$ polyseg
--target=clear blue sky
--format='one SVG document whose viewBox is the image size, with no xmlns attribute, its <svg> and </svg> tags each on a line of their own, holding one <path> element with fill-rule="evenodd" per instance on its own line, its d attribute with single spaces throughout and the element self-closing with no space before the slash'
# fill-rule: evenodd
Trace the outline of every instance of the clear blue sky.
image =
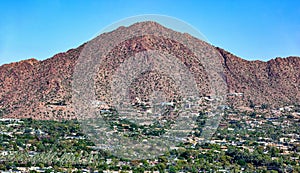
<svg viewBox="0 0 300 173">
<path fill-rule="evenodd" d="M 144 1 L 140 0 L 97 0 L 15 0 L 0 0 L 0 64 L 12 62 L 30 58 L 35 58 L 40 60 L 48 58 L 57 53 L 66 51 L 71 48 L 74 48 L 91 39 L 104 28 L 112 23 L 124 18 L 136 15 L 145 14 L 161 14 L 175 17 L 185 21 L 195 27 L 204 34 L 211 44 L 221 47 L 239 56 L 249 60 L 267 60 L 277 57 L 284 57 L 292 55 L 300 56 L 300 1 L 296 0 L 292 0 L 288 1 L 284 0 L 236 0 L 220 1 L 197 0 L 193 1 L 159 0 Z"/>
</svg>

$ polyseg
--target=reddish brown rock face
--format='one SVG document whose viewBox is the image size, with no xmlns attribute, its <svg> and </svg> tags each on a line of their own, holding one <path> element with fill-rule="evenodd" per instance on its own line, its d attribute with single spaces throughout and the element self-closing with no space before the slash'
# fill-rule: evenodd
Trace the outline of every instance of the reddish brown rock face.
<svg viewBox="0 0 300 173">
<path fill-rule="evenodd" d="M 165 54 L 169 54 L 173 56 L 188 68 L 188 69 L 193 75 L 196 81 L 198 88 L 200 92 L 199 95 L 204 95 L 209 94 L 210 90 L 206 81 L 208 77 L 204 68 L 200 62 L 197 58 L 192 52 L 183 45 L 173 40 L 168 39 L 161 37 L 148 35 L 141 37 L 137 37 L 133 39 L 127 40 L 116 47 L 109 54 L 109 56 L 105 57 L 97 75 L 95 83 L 96 83 L 96 91 L 98 98 L 102 98 L 109 94 L 109 89 L 115 70 L 127 59 L 141 52 L 149 51 L 154 50 L 162 52 Z M 138 97 L 144 100 L 148 100 L 147 96 L 151 95 L 152 92 L 156 90 L 160 90 L 165 93 L 169 100 L 174 100 L 179 91 L 176 87 L 172 78 L 168 77 L 168 74 L 162 74 L 158 72 L 153 71 L 149 71 L 139 75 L 132 84 L 132 86 L 130 90 L 131 94 L 131 99 Z M 148 61 L 153 61 L 150 57 Z M 168 72 L 172 74 L 172 71 Z"/>
<path fill-rule="evenodd" d="M 74 116 L 72 113 L 72 109 L 69 107 L 71 98 L 71 79 L 74 65 L 82 47 L 71 50 L 65 53 L 58 54 L 53 57 L 43 61 L 38 61 L 32 59 L 10 64 L 4 65 L 0 67 L 0 109 L 4 110 L 6 117 L 13 117 L 22 118 L 29 117 L 43 119 L 58 119 L 62 116 L 67 117 Z M 58 102 L 65 102 L 66 105 L 63 104 Z"/>
<path fill-rule="evenodd" d="M 60 53 L 44 61 L 39 61 L 32 59 L 0 66 L 0 107 L 1 113 L 6 117 L 15 117 L 20 118 L 31 117 L 37 119 L 50 119 L 73 118 L 75 117 L 73 109 L 71 105 L 72 92 L 72 88 L 71 84 L 74 67 L 84 45 L 74 49 L 72 49 L 64 53 Z M 248 105 L 250 100 L 258 105 L 262 104 L 277 105 L 300 103 L 300 57 L 277 58 L 267 62 L 257 61 L 247 61 L 235 56 L 220 48 L 216 48 L 222 56 L 221 62 L 224 68 L 224 78 L 228 84 L 228 93 L 243 93 L 244 96 L 228 98 L 232 105 Z M 205 95 L 209 93 L 207 86 L 207 75 L 204 69 L 191 52 L 179 43 L 172 40 L 150 36 L 144 36 L 135 38 L 124 42 L 118 46 L 106 57 L 105 66 L 101 67 L 95 81 L 96 86 L 95 93 L 99 98 L 107 91 L 108 83 L 104 81 L 110 81 L 112 73 L 127 57 L 145 50 L 161 50 L 165 52 L 170 52 L 186 65 L 195 77 L 201 95 Z M 171 98 L 177 90 L 172 83 L 173 81 L 166 76 L 159 76 L 163 79 L 159 79 L 155 72 L 149 72 L 140 76 L 135 80 L 131 90 L 132 99 L 140 94 L 135 92 L 139 89 L 137 85 L 147 79 L 151 85 L 147 88 L 139 88 L 146 95 L 155 89 L 161 87 L 163 92 Z M 195 39 L 188 35 L 184 34 L 190 42 L 191 45 Z M 163 89 L 167 82 L 170 89 Z M 125 28 L 119 28 L 120 31 Z"/>
<path fill-rule="evenodd" d="M 279 58 L 273 59 L 267 62 L 257 61 L 247 61 L 237 57 L 222 49 L 218 48 L 223 57 L 223 62 L 226 74 L 227 84 L 228 82 L 229 92 L 244 93 L 243 99 L 239 99 L 239 101 L 244 100 L 240 103 L 234 103 L 237 104 L 249 104 L 249 100 L 252 100 L 256 105 L 267 104 L 278 106 L 286 104 L 295 104 L 300 103 L 300 58 L 298 57 Z"/>
</svg>

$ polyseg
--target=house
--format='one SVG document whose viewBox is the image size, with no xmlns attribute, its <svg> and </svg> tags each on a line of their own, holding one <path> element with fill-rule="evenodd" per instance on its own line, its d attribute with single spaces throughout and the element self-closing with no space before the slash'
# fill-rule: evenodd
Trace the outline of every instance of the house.
<svg viewBox="0 0 300 173">
<path fill-rule="evenodd" d="M 100 111 L 101 114 L 111 113 L 112 112 L 108 109 L 103 109 L 101 110 Z"/>
<path fill-rule="evenodd" d="M 9 153 L 9 151 L 1 151 L 0 154 L 3 156 L 7 156 Z"/>
<path fill-rule="evenodd" d="M 174 102 L 162 102 L 161 105 L 164 106 L 174 106 Z"/>
<path fill-rule="evenodd" d="M 221 147 L 222 152 L 223 151 L 227 151 L 228 149 L 228 147 L 223 145 Z"/>
</svg>

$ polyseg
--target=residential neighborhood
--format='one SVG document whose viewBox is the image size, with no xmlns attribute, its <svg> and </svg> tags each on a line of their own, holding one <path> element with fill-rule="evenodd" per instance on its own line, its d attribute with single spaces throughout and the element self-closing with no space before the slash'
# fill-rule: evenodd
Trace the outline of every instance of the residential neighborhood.
<svg viewBox="0 0 300 173">
<path fill-rule="evenodd" d="M 199 113 L 197 121 L 198 125 L 182 142 L 175 147 L 170 148 L 169 152 L 165 153 L 153 159 L 139 160 L 131 160 L 117 157 L 104 150 L 100 149 L 84 134 L 78 121 L 74 120 L 59 121 L 45 120 L 21 119 L 12 119 L 0 118 L 1 130 L 1 138 L 0 169 L 4 172 L 227 172 L 238 171 L 251 172 L 255 170 L 259 172 L 281 172 L 294 171 L 298 172 L 300 169 L 300 130 L 299 125 L 300 123 L 299 106 L 294 105 L 273 109 L 268 109 L 264 107 L 257 107 L 249 108 L 241 107 L 236 109 L 226 108 L 217 130 L 210 140 L 205 140 L 201 137 L 201 133 L 209 116 L 205 111 Z M 164 127 L 152 125 L 146 127 L 139 126 L 123 119 L 119 122 L 115 119 L 111 123 L 112 130 L 118 131 L 122 134 L 136 134 L 130 137 L 153 136 L 158 136 L 164 133 L 168 128 L 172 127 L 172 123 L 166 123 Z M 105 111 L 101 113 L 109 114 Z"/>
</svg>

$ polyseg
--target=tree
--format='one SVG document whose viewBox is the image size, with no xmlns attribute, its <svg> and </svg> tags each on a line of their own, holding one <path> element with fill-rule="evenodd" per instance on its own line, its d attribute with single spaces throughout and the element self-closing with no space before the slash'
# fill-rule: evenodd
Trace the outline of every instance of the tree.
<svg viewBox="0 0 300 173">
<path fill-rule="evenodd" d="M 253 109 L 255 106 L 254 102 L 251 100 L 249 100 L 249 107 Z"/>
<path fill-rule="evenodd" d="M 261 107 L 261 109 L 268 109 L 269 105 L 267 104 L 262 104 Z"/>
<path fill-rule="evenodd" d="M 159 171 L 160 172 L 165 172 L 166 167 L 164 163 L 159 163 L 158 165 L 157 163 L 157 167 Z"/>
<path fill-rule="evenodd" d="M 174 166 L 170 165 L 172 166 L 169 166 L 169 168 L 168 172 L 171 173 L 176 173 L 177 171 L 177 170 Z"/>
<path fill-rule="evenodd" d="M 279 149 L 275 147 L 271 147 L 270 150 L 271 157 L 275 157 L 279 154 L 280 150 Z"/>
<path fill-rule="evenodd" d="M 6 170 L 6 168 L 5 164 L 0 164 L 0 170 Z"/>
</svg>

